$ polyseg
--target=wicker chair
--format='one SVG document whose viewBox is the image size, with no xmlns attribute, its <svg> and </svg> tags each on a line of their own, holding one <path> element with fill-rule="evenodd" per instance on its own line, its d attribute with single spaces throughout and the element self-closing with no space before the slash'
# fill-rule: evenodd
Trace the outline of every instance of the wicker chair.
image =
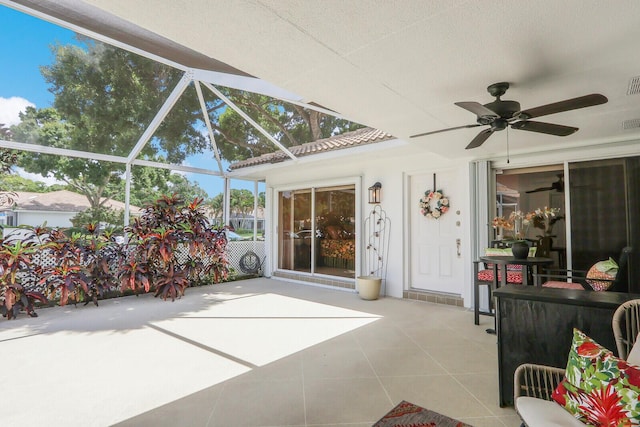
<svg viewBox="0 0 640 427">
<path fill-rule="evenodd" d="M 520 397 L 531 397 L 548 401 L 552 400 L 552 394 L 564 377 L 566 369 L 534 364 L 522 364 L 516 370 L 514 376 L 514 402 Z M 626 302 L 619 306 L 614 313 L 612 321 L 612 326 L 618 354 L 620 358 L 627 360 L 640 332 L 640 298 Z M 631 361 L 636 364 L 640 363 L 639 357 L 640 351 L 636 348 L 633 355 L 635 360 Z M 524 422 L 521 426 L 527 426 Z"/>
<path fill-rule="evenodd" d="M 615 311 L 612 322 L 613 331 L 619 357 L 626 360 L 628 357 L 632 347 L 633 347 L 640 332 L 640 300 L 636 299 L 625 302 Z"/>
<path fill-rule="evenodd" d="M 564 378 L 565 368 L 560 368 L 534 364 L 522 364 L 516 370 L 514 376 L 514 399 L 524 396 L 540 398 L 546 400 L 552 400 L 551 396 L 553 392 Z"/>
</svg>

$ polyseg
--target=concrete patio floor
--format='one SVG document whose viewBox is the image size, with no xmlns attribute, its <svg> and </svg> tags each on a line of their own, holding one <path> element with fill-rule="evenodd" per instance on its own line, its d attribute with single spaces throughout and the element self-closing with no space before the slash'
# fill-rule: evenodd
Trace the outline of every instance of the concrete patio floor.
<svg viewBox="0 0 640 427">
<path fill-rule="evenodd" d="M 100 301 L 100 306 L 71 306 L 40 309 L 38 319 L 22 315 L 15 321 L 0 320 L 0 378 L 3 385 L 0 426 L 225 426 L 370 426 L 400 401 L 404 399 L 479 427 L 520 426 L 515 410 L 498 406 L 496 337 L 485 333 L 485 328 L 493 324 L 493 318 L 483 317 L 481 326 L 473 325 L 473 313 L 462 308 L 391 298 L 365 302 L 352 293 L 267 279 L 255 279 L 188 289 L 184 298 L 166 303 L 149 295 Z"/>
</svg>

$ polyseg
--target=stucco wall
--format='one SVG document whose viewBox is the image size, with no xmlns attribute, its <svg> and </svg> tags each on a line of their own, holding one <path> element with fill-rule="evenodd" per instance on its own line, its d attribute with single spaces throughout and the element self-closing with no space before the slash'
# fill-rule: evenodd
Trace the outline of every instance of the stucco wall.
<svg viewBox="0 0 640 427">
<path fill-rule="evenodd" d="M 18 212 L 17 224 L 20 225 L 41 226 L 46 220 L 46 225 L 49 227 L 71 227 L 72 225 L 70 219 L 74 217 L 77 213 L 61 212 Z"/>
<path fill-rule="evenodd" d="M 462 297 L 466 307 L 472 306 L 471 217 L 476 214 L 470 208 L 469 166 L 475 152 L 470 150 L 470 157 L 456 160 L 446 159 L 429 153 L 426 144 L 438 143 L 432 139 L 422 144 L 396 140 L 390 143 L 375 144 L 387 147 L 365 147 L 349 150 L 349 155 L 338 152 L 313 156 L 314 160 L 302 158 L 298 161 L 266 166 L 264 170 L 255 170 L 253 177 L 265 177 L 267 185 L 267 219 L 267 236 L 275 229 L 276 219 L 275 199 L 279 188 L 298 185 L 322 185 L 324 181 L 356 177 L 360 180 L 360 214 L 361 221 L 369 208 L 367 188 L 377 181 L 382 183 L 382 206 L 392 221 L 387 280 L 387 295 L 401 298 L 408 285 L 408 246 L 407 211 L 416 207 L 415 201 L 407 199 L 407 176 L 453 169 L 459 172 L 463 190 L 460 194 L 447 194 L 453 199 L 452 210 L 460 208 L 463 233 L 461 252 L 465 267 Z M 571 161 L 621 157 L 640 154 L 640 140 L 609 142 L 580 148 L 579 142 L 560 141 L 556 150 L 538 150 L 533 145 L 529 151 L 512 152 L 508 163 L 503 148 L 496 146 L 494 155 L 489 158 L 495 168 L 503 169 L 555 164 Z M 274 265 L 275 257 L 269 254 L 269 264 L 266 273 L 270 274 Z M 273 239 L 268 239 L 267 252 L 275 248 Z M 468 142 L 465 138 L 460 144 Z"/>
<path fill-rule="evenodd" d="M 456 199 L 451 209 L 460 210 L 463 217 L 467 218 L 469 210 L 468 204 L 469 196 L 468 160 L 452 161 L 428 154 L 418 152 L 412 147 L 396 147 L 385 151 L 373 151 L 361 150 L 356 157 L 328 159 L 321 162 L 302 162 L 273 169 L 267 173 L 267 187 L 273 191 L 268 216 L 271 220 L 269 224 L 270 230 L 275 230 L 276 222 L 276 203 L 277 191 L 291 186 L 304 185 L 315 186 L 334 180 L 357 178 L 360 182 L 359 213 L 361 222 L 372 207 L 368 203 L 368 187 L 377 182 L 382 183 L 382 197 L 381 206 L 391 220 L 391 228 L 387 269 L 387 282 L 386 295 L 401 298 L 408 284 L 407 272 L 408 248 L 405 244 L 408 238 L 407 219 L 407 210 L 417 208 L 417 201 L 407 200 L 406 180 L 407 175 L 450 169 L 458 170 L 463 190 L 462 194 L 448 195 Z M 469 258 L 467 221 L 463 221 L 464 235 L 462 246 L 463 265 L 471 265 Z M 463 297 L 467 306 L 470 302 L 471 289 L 469 275 L 465 273 Z M 270 267 L 274 267 L 274 257 L 271 257 Z M 274 248 L 273 241 L 269 247 Z"/>
</svg>

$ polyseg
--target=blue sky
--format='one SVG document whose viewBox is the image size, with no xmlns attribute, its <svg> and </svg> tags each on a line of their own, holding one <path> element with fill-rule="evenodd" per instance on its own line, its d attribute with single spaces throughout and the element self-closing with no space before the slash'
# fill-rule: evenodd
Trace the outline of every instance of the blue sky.
<svg viewBox="0 0 640 427">
<path fill-rule="evenodd" d="M 67 43 L 73 42 L 74 33 L 62 28 L 6 7 L 0 5 L 0 32 L 3 49 L 3 65 L 0 69 L 0 97 L 7 99 L 14 97 L 22 97 L 39 108 L 50 106 L 53 99 L 52 95 L 47 91 L 47 86 L 39 71 L 39 66 L 50 63 L 52 56 L 48 46 L 54 42 Z"/>
<path fill-rule="evenodd" d="M 40 66 L 50 64 L 53 58 L 49 46 L 55 43 L 75 43 L 73 32 L 64 28 L 0 5 L 0 38 L 4 49 L 2 66 L 0 66 L 0 123 L 7 125 L 18 123 L 18 112 L 31 105 L 41 109 L 52 105 L 53 97 L 39 70 Z M 186 174 L 190 180 L 197 181 L 212 197 L 223 191 L 223 181 L 218 177 Z M 200 156 L 187 159 L 186 165 L 202 168 L 210 168 L 215 164 L 215 160 Z M 253 182 L 234 180 L 233 187 L 253 190 Z M 27 175 L 33 180 L 37 176 Z"/>
</svg>

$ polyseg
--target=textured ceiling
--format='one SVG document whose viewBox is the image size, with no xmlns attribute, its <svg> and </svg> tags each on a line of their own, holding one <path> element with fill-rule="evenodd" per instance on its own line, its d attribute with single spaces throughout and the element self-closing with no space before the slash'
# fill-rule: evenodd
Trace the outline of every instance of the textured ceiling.
<svg viewBox="0 0 640 427">
<path fill-rule="evenodd" d="M 640 74 L 640 58 L 637 41 L 640 37 L 640 2 L 622 0 L 611 2 L 577 0 L 518 0 L 448 1 L 332 0 L 315 1 L 297 0 L 172 0 L 66 0 L 62 1 L 18 1 L 28 6 L 57 7 L 58 17 L 81 9 L 76 25 L 94 26 L 94 31 L 103 32 L 114 22 L 134 24 L 121 26 L 114 34 L 135 45 L 135 39 L 127 34 L 142 30 L 151 34 L 142 47 L 155 44 L 154 53 L 184 65 L 198 57 L 207 68 L 228 67 L 259 78 L 301 96 L 306 102 L 314 102 L 341 113 L 344 117 L 406 139 L 413 134 L 474 123 L 475 115 L 454 105 L 456 101 L 492 102 L 485 88 L 493 82 L 508 81 L 512 86 L 503 98 L 517 100 L 524 109 L 592 93 L 603 93 L 610 101 L 604 105 L 546 116 L 539 120 L 581 128 L 576 134 L 563 138 L 510 129 L 509 138 L 512 152 L 544 148 L 639 139 L 640 128 L 623 129 L 623 121 L 640 119 L 640 95 L 626 95 L 630 80 Z M 410 140 L 417 147 L 449 157 L 486 157 L 503 155 L 507 132 L 497 132 L 480 149 L 463 149 L 480 129 L 464 129 Z"/>
</svg>

